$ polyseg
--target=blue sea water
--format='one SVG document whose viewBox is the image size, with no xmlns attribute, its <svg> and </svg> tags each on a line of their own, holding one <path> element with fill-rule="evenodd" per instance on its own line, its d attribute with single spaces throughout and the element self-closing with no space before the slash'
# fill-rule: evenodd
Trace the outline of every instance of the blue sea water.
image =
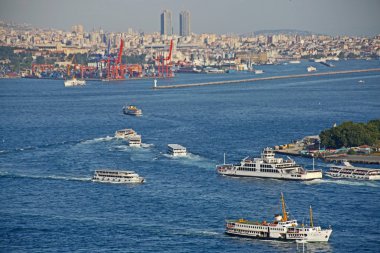
<svg viewBox="0 0 380 253">
<path fill-rule="evenodd" d="M 164 90 L 151 90 L 152 80 L 130 80 L 116 83 L 90 82 L 84 87 L 65 88 L 62 81 L 21 79 L 0 80 L 0 252 L 297 252 L 297 244 L 289 242 L 265 241 L 232 237 L 224 235 L 224 220 L 230 218 L 244 218 L 258 220 L 271 220 L 274 214 L 280 212 L 280 193 L 283 192 L 291 215 L 301 222 L 308 223 L 308 206 L 313 205 L 315 223 L 324 227 L 332 225 L 333 233 L 328 243 L 310 243 L 306 245 L 308 252 L 378 252 L 380 233 L 380 182 L 334 180 L 329 178 L 308 182 L 295 182 L 258 179 L 230 178 L 217 175 L 215 165 L 223 162 L 223 152 L 227 153 L 227 162 L 236 162 L 248 155 L 258 156 L 264 147 L 287 143 L 307 135 L 316 135 L 322 130 L 345 121 L 365 122 L 380 117 L 380 73 L 367 73 L 266 81 L 239 84 Z M 305 73 L 306 66 L 316 65 L 319 71 L 373 68 L 380 67 L 379 61 L 339 61 L 334 69 L 308 62 L 292 65 L 263 66 L 265 76 Z M 94 170 L 99 168 L 131 169 L 146 178 L 146 183 L 139 185 L 100 184 L 91 182 Z M 158 85 L 164 85 L 255 77 L 251 72 L 218 75 L 204 75 L 178 74 L 173 80 L 158 80 Z M 129 148 L 126 142 L 113 138 L 114 132 L 123 128 L 132 128 L 142 135 L 143 148 Z M 185 158 L 171 158 L 165 155 L 168 143 L 177 143 L 187 147 L 191 154 Z M 122 106 L 127 103 L 134 103 L 143 110 L 143 117 L 130 117 L 122 114 Z M 296 157 L 296 161 L 310 168 L 312 163 L 311 159 Z M 317 166 L 326 171 L 328 164 L 317 160 Z"/>
</svg>

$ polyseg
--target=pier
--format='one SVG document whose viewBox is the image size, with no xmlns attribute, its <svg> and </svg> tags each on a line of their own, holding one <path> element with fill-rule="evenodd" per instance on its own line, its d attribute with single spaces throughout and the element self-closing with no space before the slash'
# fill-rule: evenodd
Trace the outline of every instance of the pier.
<svg viewBox="0 0 380 253">
<path fill-rule="evenodd" d="M 318 158 L 322 159 L 326 162 L 333 163 L 340 163 L 343 161 L 347 161 L 351 163 L 368 164 L 380 164 L 380 155 L 351 155 L 344 154 L 340 155 L 326 155 L 328 156 L 320 155 L 316 156 L 316 158 Z M 308 155 L 304 155 L 300 153 L 300 149 L 298 148 L 292 148 L 294 149 L 275 150 L 274 152 L 285 155 L 296 156 L 302 156 L 311 158 L 314 156 Z"/>
<path fill-rule="evenodd" d="M 320 73 L 316 73 L 298 74 L 282 76 L 276 76 L 256 78 L 245 79 L 235 80 L 229 80 L 210 82 L 209 82 L 186 84 L 168 85 L 152 87 L 155 89 L 166 89 L 185 88 L 205 86 L 215 85 L 238 84 L 242 83 L 262 81 L 269 80 L 288 79 L 293 78 L 314 77 L 315 76 L 326 76 L 344 74 L 358 73 L 375 72 L 380 72 L 380 68 L 373 68 L 371 69 L 348 70 L 342 71 L 326 72 Z"/>
<path fill-rule="evenodd" d="M 370 164 L 380 164 L 380 156 L 376 155 L 348 155 L 344 156 L 330 156 L 324 157 L 324 160 L 327 162 L 331 162 L 340 163 L 343 161 L 347 161 L 351 163 Z"/>
</svg>

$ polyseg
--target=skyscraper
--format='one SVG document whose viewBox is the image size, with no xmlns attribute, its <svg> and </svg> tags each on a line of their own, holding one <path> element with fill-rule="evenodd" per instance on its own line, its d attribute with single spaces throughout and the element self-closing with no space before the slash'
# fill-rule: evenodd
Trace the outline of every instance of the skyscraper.
<svg viewBox="0 0 380 253">
<path fill-rule="evenodd" d="M 172 16 L 170 11 L 168 10 L 164 10 L 161 15 L 161 35 L 172 35 Z"/>
<path fill-rule="evenodd" d="M 180 36 L 189 36 L 190 34 L 190 12 L 188 11 L 182 11 L 180 14 Z"/>
</svg>

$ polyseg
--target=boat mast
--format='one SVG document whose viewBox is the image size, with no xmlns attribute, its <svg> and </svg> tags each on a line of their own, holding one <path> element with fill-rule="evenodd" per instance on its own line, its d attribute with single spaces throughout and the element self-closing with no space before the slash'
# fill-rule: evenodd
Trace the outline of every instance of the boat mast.
<svg viewBox="0 0 380 253">
<path fill-rule="evenodd" d="M 314 227 L 313 224 L 313 217 L 312 208 L 310 205 L 310 226 L 313 227 Z"/>
<path fill-rule="evenodd" d="M 282 192 L 281 194 L 281 198 L 282 208 L 283 216 L 282 221 L 285 222 L 288 220 L 287 214 L 286 211 L 284 197 Z"/>
<path fill-rule="evenodd" d="M 224 152 L 224 166 L 226 163 L 226 156 Z"/>
</svg>

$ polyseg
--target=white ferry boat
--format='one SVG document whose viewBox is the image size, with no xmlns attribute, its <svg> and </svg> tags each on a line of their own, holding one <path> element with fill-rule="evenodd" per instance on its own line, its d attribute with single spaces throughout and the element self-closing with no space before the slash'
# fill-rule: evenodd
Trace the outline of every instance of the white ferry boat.
<svg viewBox="0 0 380 253">
<path fill-rule="evenodd" d="M 127 115 L 140 116 L 142 115 L 142 110 L 137 108 L 136 106 L 132 105 L 128 105 L 127 107 L 127 105 L 123 107 L 123 113 Z"/>
<path fill-rule="evenodd" d="M 316 67 L 311 66 L 307 67 L 307 71 L 310 72 L 314 72 L 318 69 L 314 68 Z"/>
<path fill-rule="evenodd" d="M 129 139 L 129 146 L 132 147 L 141 147 L 141 135 L 134 135 L 136 136 L 131 136 Z"/>
<path fill-rule="evenodd" d="M 117 130 L 115 133 L 115 137 L 118 138 L 122 138 L 128 140 L 132 137 L 136 136 L 137 134 L 133 129 L 125 128 L 127 129 Z"/>
<path fill-rule="evenodd" d="M 173 156 L 185 156 L 187 155 L 187 151 L 186 148 L 178 144 L 168 144 L 168 153 Z"/>
<path fill-rule="evenodd" d="M 365 180 L 380 180 L 380 170 L 378 169 L 365 168 L 352 166 L 349 162 L 345 161 L 344 160 L 343 165 L 335 165 L 331 166 L 328 172 L 326 172 L 326 175 L 333 178 L 358 179 Z"/>
<path fill-rule="evenodd" d="M 79 80 L 74 77 L 73 79 L 69 79 L 64 81 L 64 83 L 65 87 L 69 87 L 76 86 L 85 85 L 86 83 L 86 81 L 84 80 Z"/>
<path fill-rule="evenodd" d="M 225 233 L 229 235 L 235 236 L 248 237 L 260 239 L 286 240 L 291 241 L 303 240 L 305 242 L 327 242 L 332 232 L 331 226 L 327 229 L 323 229 L 319 226 L 314 226 L 313 221 L 312 210 L 310 206 L 310 225 L 306 227 L 303 223 L 300 227 L 295 219 L 289 221 L 285 205 L 283 194 L 281 192 L 282 216 L 277 214 L 273 222 L 269 223 L 265 221 L 260 222 L 256 221 L 249 221 L 244 219 L 232 220 L 227 220 L 226 223 Z"/>
<path fill-rule="evenodd" d="M 96 170 L 92 180 L 94 182 L 118 183 L 142 183 L 144 182 L 144 178 L 139 176 L 138 174 L 133 171 L 121 171 L 115 170 L 103 169 L 101 170 Z"/>
<path fill-rule="evenodd" d="M 290 160 L 285 160 L 282 158 L 274 158 L 274 152 L 272 148 L 266 147 L 261 154 L 261 158 L 255 158 L 247 157 L 242 160 L 239 164 L 225 164 L 216 166 L 217 172 L 223 175 L 229 176 L 240 177 L 250 177 L 271 178 L 275 179 L 298 180 L 305 180 L 322 179 L 322 170 L 306 170 L 301 166 L 296 164 L 294 160 L 287 158 Z"/>
</svg>

